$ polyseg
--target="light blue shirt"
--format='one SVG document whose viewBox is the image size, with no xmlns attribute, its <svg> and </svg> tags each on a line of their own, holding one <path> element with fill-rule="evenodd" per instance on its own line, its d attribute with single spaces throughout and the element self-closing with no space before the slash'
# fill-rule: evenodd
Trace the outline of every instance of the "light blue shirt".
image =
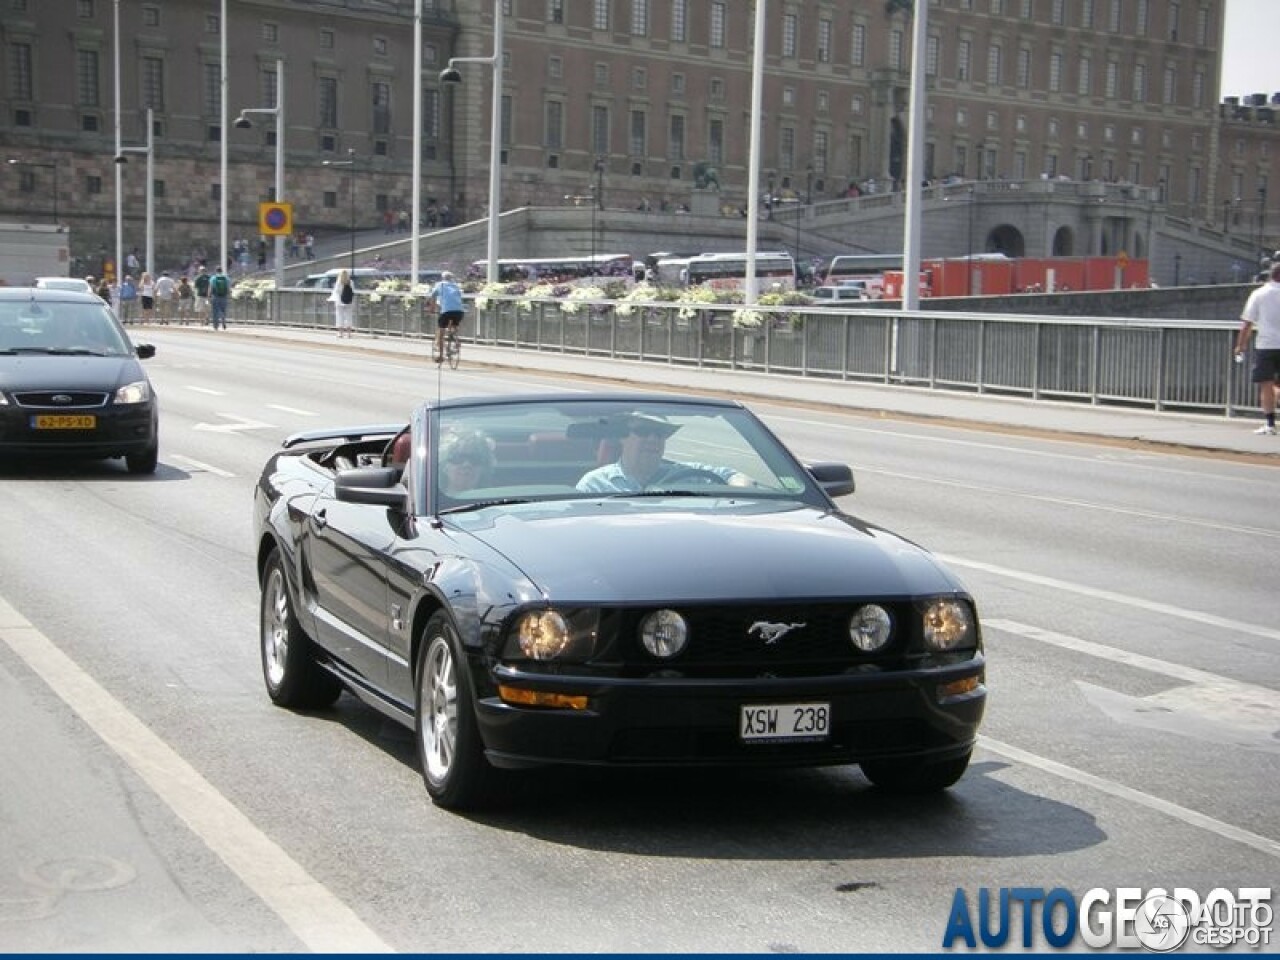
<svg viewBox="0 0 1280 960">
<path fill-rule="evenodd" d="M 584 492 L 597 492 L 638 493 L 650 489 L 662 489 L 671 477 L 679 477 L 689 471 L 702 471 L 713 474 L 726 483 L 739 472 L 730 467 L 664 460 L 661 467 L 647 483 L 643 483 L 628 475 L 620 462 L 605 465 L 588 472 L 577 482 L 577 490 Z"/>
<path fill-rule="evenodd" d="M 432 296 L 439 304 L 441 313 L 446 313 L 464 310 L 464 304 L 461 290 L 457 284 L 451 281 L 443 280 L 438 282 L 432 292 Z"/>
</svg>

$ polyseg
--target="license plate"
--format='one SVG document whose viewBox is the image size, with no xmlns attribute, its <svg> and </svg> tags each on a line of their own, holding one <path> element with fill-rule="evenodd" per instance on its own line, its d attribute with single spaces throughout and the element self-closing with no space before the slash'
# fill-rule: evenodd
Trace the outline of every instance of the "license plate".
<svg viewBox="0 0 1280 960">
<path fill-rule="evenodd" d="M 73 429 L 80 430 L 96 428 L 96 417 L 92 415 L 35 415 L 32 419 L 32 427 L 38 430 L 55 429 Z"/>
<path fill-rule="evenodd" d="M 829 703 L 745 705 L 740 708 L 740 736 L 743 741 L 762 743 L 786 741 L 813 741 L 825 739 L 829 735 L 831 712 Z"/>
</svg>

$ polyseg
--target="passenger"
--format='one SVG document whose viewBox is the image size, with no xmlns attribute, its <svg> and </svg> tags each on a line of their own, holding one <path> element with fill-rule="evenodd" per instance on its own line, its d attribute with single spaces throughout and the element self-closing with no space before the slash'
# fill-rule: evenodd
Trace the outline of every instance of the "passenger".
<svg viewBox="0 0 1280 960">
<path fill-rule="evenodd" d="M 730 467 L 677 461 L 665 459 L 665 442 L 680 428 L 663 417 L 634 411 L 624 421 L 625 431 L 620 440 L 621 451 L 617 462 L 596 468 L 578 480 L 577 489 L 586 492 L 609 492 L 634 493 L 653 488 L 697 482 L 697 475 L 712 475 L 721 482 L 737 486 L 751 485 L 750 478 Z M 703 476 L 703 483 L 710 478 Z"/>
<path fill-rule="evenodd" d="M 439 485 L 442 492 L 451 495 L 474 489 L 483 485 L 494 465 L 494 459 L 492 447 L 488 439 L 479 433 L 465 433 L 447 439 L 442 443 L 439 476 Z"/>
</svg>

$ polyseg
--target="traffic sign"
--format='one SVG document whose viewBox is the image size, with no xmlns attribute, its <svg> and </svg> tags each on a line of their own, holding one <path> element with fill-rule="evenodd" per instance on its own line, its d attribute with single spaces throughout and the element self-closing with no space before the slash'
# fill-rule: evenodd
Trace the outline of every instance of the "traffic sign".
<svg viewBox="0 0 1280 960">
<path fill-rule="evenodd" d="M 293 233 L 293 223 L 292 204 L 285 202 L 261 202 L 258 208 L 259 234 L 266 236 L 287 236 Z"/>
</svg>

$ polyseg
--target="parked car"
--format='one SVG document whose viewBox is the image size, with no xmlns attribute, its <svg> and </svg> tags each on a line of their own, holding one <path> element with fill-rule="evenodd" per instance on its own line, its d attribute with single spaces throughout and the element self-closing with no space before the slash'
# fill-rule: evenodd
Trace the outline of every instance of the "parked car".
<svg viewBox="0 0 1280 960">
<path fill-rule="evenodd" d="M 59 454 L 85 458 L 124 458 L 130 473 L 153 474 L 158 463 L 158 409 L 154 391 L 139 361 L 155 355 L 152 344 L 135 345 L 108 306 L 95 295 L 54 289 L 0 288 L 0 457 Z"/>
<path fill-rule="evenodd" d="M 50 277 L 35 277 L 34 286 L 40 289 L 51 289 L 90 293 L 97 293 L 85 278 L 62 276 Z"/>
<path fill-rule="evenodd" d="M 498 792 L 495 769 L 547 764 L 642 766 L 804 766 L 855 763 L 880 788 L 914 792 L 949 788 L 966 770 L 985 705 L 984 654 L 974 599 L 927 550 L 840 510 L 832 499 L 854 491 L 853 471 L 841 463 L 800 463 L 753 413 L 735 401 L 643 394 L 588 393 L 431 400 L 413 410 L 408 423 L 296 433 L 265 465 L 255 491 L 256 562 L 261 594 L 259 646 L 267 695 L 279 706 L 311 710 L 331 705 L 344 689 L 414 732 L 427 791 L 437 804 L 458 809 L 484 803 Z"/>
<path fill-rule="evenodd" d="M 830 305 L 841 302 L 850 301 L 860 301 L 870 299 L 866 286 L 850 284 L 819 286 L 809 291 L 809 295 L 816 304 L 823 305 Z"/>
<path fill-rule="evenodd" d="M 342 269 L 336 268 L 324 272 L 309 275 L 294 286 L 305 289 L 332 290 Z M 357 289 L 373 289 L 383 274 L 380 270 L 373 268 L 356 268 L 352 273 L 353 286 Z"/>
</svg>

